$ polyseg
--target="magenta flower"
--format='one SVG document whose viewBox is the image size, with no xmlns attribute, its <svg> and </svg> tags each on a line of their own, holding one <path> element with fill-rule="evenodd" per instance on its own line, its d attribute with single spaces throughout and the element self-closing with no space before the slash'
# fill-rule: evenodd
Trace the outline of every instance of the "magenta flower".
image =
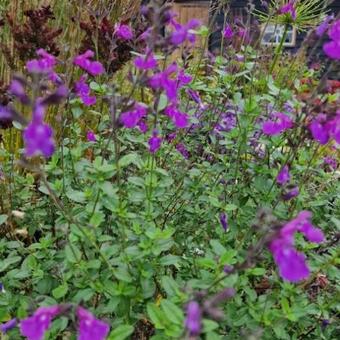
<svg viewBox="0 0 340 340">
<path fill-rule="evenodd" d="M 118 35 L 116 36 L 122 40 L 131 40 L 133 37 L 133 33 L 131 27 L 127 25 L 123 24 L 117 24 L 115 27 L 115 34 Z"/>
<path fill-rule="evenodd" d="M 155 58 L 153 53 L 150 53 L 145 56 L 140 56 L 135 59 L 134 63 L 137 68 L 143 70 L 148 70 L 157 67 L 157 61 Z"/>
<path fill-rule="evenodd" d="M 282 14 L 290 14 L 291 17 L 293 21 L 295 21 L 297 16 L 295 7 L 294 6 L 295 1 L 294 0 L 292 1 L 288 1 L 290 2 L 284 5 L 279 9 L 279 13 Z"/>
<path fill-rule="evenodd" d="M 192 336 L 197 336 L 200 334 L 202 326 L 202 314 L 200 306 L 196 301 L 191 301 L 187 306 L 187 316 L 185 322 L 185 326 L 189 332 L 191 337 Z"/>
<path fill-rule="evenodd" d="M 47 124 L 42 121 L 36 121 L 32 120 L 27 126 L 24 131 L 23 137 L 25 144 L 25 153 L 27 157 L 32 157 L 38 155 L 42 155 L 46 158 L 49 158 L 54 153 L 55 149 L 55 142 L 53 138 L 53 131 L 51 127 Z"/>
<path fill-rule="evenodd" d="M 195 43 L 195 34 L 189 31 L 198 28 L 196 27 L 200 26 L 200 21 L 196 19 L 191 19 L 187 24 L 183 25 L 180 24 L 172 20 L 172 23 L 175 29 L 172 33 L 170 37 L 170 40 L 173 45 L 177 46 L 182 44 L 183 43 L 187 40 L 191 43 Z"/>
<path fill-rule="evenodd" d="M 156 73 L 151 77 L 149 79 L 149 85 L 152 89 L 157 90 L 164 90 L 167 97 L 170 102 L 176 102 L 177 100 L 178 84 L 176 79 L 171 78 L 177 70 L 177 65 L 175 64 L 171 64 L 166 70 L 162 72 Z"/>
<path fill-rule="evenodd" d="M 17 98 L 22 104 L 27 105 L 30 103 L 29 97 L 27 95 L 25 91 L 24 84 L 23 82 L 18 79 L 13 79 L 11 83 L 9 88 L 9 92 Z"/>
<path fill-rule="evenodd" d="M 86 138 L 87 136 L 87 141 L 92 142 L 96 142 L 97 140 L 95 135 L 93 131 L 89 130 L 87 133 Z"/>
<path fill-rule="evenodd" d="M 178 87 L 181 87 L 189 84 L 192 80 L 193 79 L 191 75 L 185 73 L 183 69 L 181 69 L 179 73 L 177 78 L 178 82 Z"/>
<path fill-rule="evenodd" d="M 54 153 L 55 147 L 55 143 L 53 137 L 53 131 L 51 127 L 43 121 L 45 113 L 45 107 L 41 103 L 39 98 L 33 109 L 32 115 L 32 119 L 25 129 L 23 134 L 23 138 L 25 143 L 25 153 L 27 157 L 32 157 L 37 155 L 41 155 L 48 159 Z"/>
<path fill-rule="evenodd" d="M 321 123 L 320 121 L 316 120 L 310 124 L 309 128 L 312 134 L 313 138 L 323 145 L 328 143 L 330 136 L 329 137 L 329 132 L 326 126 Z"/>
<path fill-rule="evenodd" d="M 14 318 L 10 320 L 5 323 L 1 324 L 0 325 L 0 332 L 5 333 L 14 328 L 17 326 L 17 320 L 18 319 Z"/>
<path fill-rule="evenodd" d="M 162 138 L 158 136 L 158 132 L 156 131 L 154 131 L 152 136 L 148 141 L 149 147 L 149 151 L 152 153 L 156 153 L 159 149 L 161 145 L 162 141 Z"/>
<path fill-rule="evenodd" d="M 57 62 L 55 57 L 52 55 L 48 53 L 43 49 L 39 49 L 36 54 L 41 58 L 31 60 L 26 63 L 26 67 L 28 71 L 28 72 L 33 73 L 48 73 L 46 74 L 53 72 L 53 69 Z"/>
<path fill-rule="evenodd" d="M 169 106 L 165 109 L 165 114 L 169 117 L 170 117 L 172 121 L 178 129 L 179 128 L 183 128 L 187 127 L 189 118 L 187 114 L 184 113 L 179 110 L 173 105 Z"/>
<path fill-rule="evenodd" d="M 223 34 L 224 38 L 229 39 L 231 39 L 233 37 L 234 33 L 232 28 L 231 25 L 227 24 L 225 27 L 224 32 L 223 30 Z"/>
<path fill-rule="evenodd" d="M 96 102 L 96 97 L 90 95 L 91 90 L 90 89 L 86 82 L 86 76 L 82 75 L 80 78 L 75 84 L 75 91 L 77 94 L 81 99 L 84 104 L 84 105 L 89 106 L 94 105 Z"/>
<path fill-rule="evenodd" d="M 280 171 L 277 176 L 276 179 L 277 183 L 281 185 L 283 185 L 289 182 L 290 180 L 289 168 L 286 164 Z"/>
<path fill-rule="evenodd" d="M 125 127 L 128 128 L 132 128 L 136 127 L 142 118 L 146 116 L 147 112 L 147 108 L 141 104 L 137 103 L 135 106 L 133 110 L 125 112 L 120 115 L 120 120 Z"/>
<path fill-rule="evenodd" d="M 60 306 L 50 306 L 48 307 L 42 307 L 38 308 L 32 316 L 25 319 L 20 322 L 20 331 L 23 336 L 27 337 L 28 340 L 42 340 L 46 331 L 48 330 L 54 317 L 60 313 Z"/>
<path fill-rule="evenodd" d="M 327 56 L 332 59 L 339 60 L 340 60 L 340 20 L 338 20 L 333 23 L 332 27 L 328 30 L 328 35 L 331 40 L 331 41 L 326 43 L 323 45 L 323 49 Z"/>
<path fill-rule="evenodd" d="M 293 122 L 290 117 L 281 112 L 277 112 L 273 114 L 273 120 L 266 121 L 263 125 L 262 128 L 263 133 L 267 135 L 276 135 L 281 133 L 288 129 L 292 128 L 293 126 Z"/>
<path fill-rule="evenodd" d="M 296 232 L 300 232 L 303 233 L 306 239 L 311 242 L 320 243 L 324 240 L 324 236 L 321 230 L 312 225 L 310 220 L 312 215 L 309 211 L 301 211 L 297 217 L 283 226 L 277 235 L 270 244 L 269 248 L 273 255 L 275 263 L 278 264 L 280 275 L 283 279 L 293 282 L 297 282 L 307 278 L 309 275 L 309 269 L 306 263 L 304 254 L 297 251 L 294 247 L 294 237 Z"/>
<path fill-rule="evenodd" d="M 86 52 L 75 57 L 73 63 L 89 73 L 90 75 L 95 76 L 99 75 L 105 72 L 105 70 L 103 66 L 100 62 L 96 61 L 91 61 L 90 59 L 94 57 L 94 52 L 90 50 L 87 50 Z"/>
<path fill-rule="evenodd" d="M 110 330 L 110 326 L 106 323 L 100 320 L 96 319 L 94 315 L 82 307 L 78 307 L 76 312 L 78 320 L 79 325 L 78 330 L 78 340 L 105 340 Z"/>
<path fill-rule="evenodd" d="M 228 227 L 228 217 L 224 212 L 222 213 L 221 213 L 219 218 L 220 220 L 221 225 L 225 232 L 227 231 Z"/>
<path fill-rule="evenodd" d="M 145 121 L 144 120 L 140 120 L 137 124 L 138 127 L 141 132 L 145 134 L 148 131 L 148 127 Z"/>
</svg>

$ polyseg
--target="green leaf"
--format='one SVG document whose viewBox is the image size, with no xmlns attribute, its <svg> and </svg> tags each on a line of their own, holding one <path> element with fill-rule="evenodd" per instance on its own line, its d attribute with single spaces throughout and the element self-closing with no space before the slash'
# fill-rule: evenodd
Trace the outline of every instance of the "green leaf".
<svg viewBox="0 0 340 340">
<path fill-rule="evenodd" d="M 70 189 L 66 192 L 66 196 L 72 201 L 79 203 L 81 203 L 85 202 L 85 196 L 84 192 L 81 191 L 77 191 Z"/>
<path fill-rule="evenodd" d="M 67 283 L 63 283 L 63 284 L 52 290 L 52 294 L 55 299 L 59 299 L 63 297 L 67 294 L 68 290 L 68 286 Z"/>
<path fill-rule="evenodd" d="M 180 291 L 179 292 L 179 287 L 177 283 L 172 277 L 168 276 L 163 276 L 161 279 L 162 286 L 166 293 L 168 297 L 177 296 Z"/>
<path fill-rule="evenodd" d="M 183 324 L 184 316 L 183 312 L 180 308 L 170 301 L 166 299 L 165 299 L 161 301 L 161 307 L 163 310 L 168 320 L 174 323 L 175 324 L 181 325 Z"/>
<path fill-rule="evenodd" d="M 117 279 L 122 281 L 130 283 L 133 280 L 130 274 L 126 268 L 122 266 L 120 266 L 114 270 L 114 274 Z"/>
<path fill-rule="evenodd" d="M 164 317 L 164 316 L 161 310 L 153 303 L 148 303 L 147 306 L 147 312 L 152 322 L 157 329 L 163 329 L 165 328 L 163 323 Z"/>
<path fill-rule="evenodd" d="M 205 333 L 210 332 L 218 328 L 219 327 L 218 323 L 217 323 L 214 321 L 206 319 L 204 319 L 202 323 L 203 323 L 203 332 Z"/>
<path fill-rule="evenodd" d="M 79 249 L 78 249 L 73 243 L 71 247 L 68 243 L 65 248 L 65 254 L 66 258 L 69 262 L 74 263 L 78 262 L 81 258 L 81 253 Z"/>
<path fill-rule="evenodd" d="M 0 216 L 0 225 L 5 223 L 7 220 L 8 216 L 4 214 L 3 214 L 1 215 Z"/>
<path fill-rule="evenodd" d="M 139 169 L 142 168 L 142 161 L 139 155 L 135 153 L 131 153 L 124 156 L 119 160 L 119 164 L 120 168 L 123 168 L 128 166 L 131 164 L 132 164 L 136 165 Z"/>
<path fill-rule="evenodd" d="M 108 338 L 108 340 L 123 340 L 125 339 L 133 333 L 134 329 L 134 327 L 130 325 L 121 325 L 111 332 Z"/>
</svg>

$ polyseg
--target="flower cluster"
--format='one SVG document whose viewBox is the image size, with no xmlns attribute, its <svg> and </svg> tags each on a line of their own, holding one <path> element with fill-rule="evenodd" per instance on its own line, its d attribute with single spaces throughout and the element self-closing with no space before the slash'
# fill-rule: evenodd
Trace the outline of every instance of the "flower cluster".
<svg viewBox="0 0 340 340">
<path fill-rule="evenodd" d="M 179 24 L 175 19 L 171 19 L 171 23 L 174 29 L 170 37 L 170 40 L 173 45 L 178 46 L 182 44 L 187 40 L 191 43 L 195 43 L 196 34 L 192 31 L 200 26 L 200 21 L 196 19 L 192 19 L 187 23 L 183 25 Z"/>
<path fill-rule="evenodd" d="M 295 0 L 290 0 L 289 2 L 281 7 L 280 6 L 279 13 L 280 14 L 286 14 L 290 16 L 291 20 L 295 21 L 297 17 L 297 15 L 295 7 Z"/>
<path fill-rule="evenodd" d="M 338 111 L 334 118 L 330 118 L 325 114 L 319 114 L 313 121 L 309 126 L 309 129 L 314 139 L 322 145 L 326 144 L 331 140 L 329 139 L 334 139 L 340 145 L 340 111 Z"/>
<path fill-rule="evenodd" d="M 45 334 L 51 326 L 53 320 L 59 315 L 63 315 L 72 307 L 68 305 L 52 305 L 54 306 L 40 307 L 29 317 L 20 321 L 19 325 L 21 334 L 29 340 L 40 340 L 44 339 Z M 87 310 L 79 306 L 76 309 L 76 315 L 78 323 L 78 340 L 105 340 L 111 327 L 106 323 L 100 320 L 96 319 L 94 315 Z M 5 323 L 0 325 L 0 331 L 5 333 L 17 326 L 18 320 L 14 318 Z"/>
<path fill-rule="evenodd" d="M 94 57 L 94 52 L 90 50 L 87 50 L 86 52 L 75 57 L 74 62 L 74 64 L 78 66 L 90 74 L 90 75 L 95 76 L 102 74 L 105 71 L 103 66 L 100 62 L 96 61 L 91 61 L 90 59 Z"/>
<path fill-rule="evenodd" d="M 294 238 L 296 232 L 300 232 L 311 242 L 319 243 L 324 240 L 324 236 L 321 230 L 312 225 L 310 221 L 312 214 L 307 211 L 301 211 L 297 217 L 286 224 L 281 228 L 277 236 L 270 243 L 269 248 L 279 269 L 280 275 L 283 279 L 293 282 L 297 282 L 307 278 L 309 275 L 309 269 L 305 261 L 305 255 L 297 251 L 294 246 Z"/>
<path fill-rule="evenodd" d="M 323 49 L 327 56 L 332 59 L 339 60 L 340 60 L 340 20 L 336 20 L 328 31 L 328 35 L 331 40 L 323 45 Z"/>
<path fill-rule="evenodd" d="M 269 135 L 277 135 L 293 127 L 293 122 L 291 118 L 285 114 L 280 112 L 276 112 L 272 114 L 273 118 L 273 119 L 270 120 L 263 123 L 262 130 L 264 134 Z"/>
</svg>

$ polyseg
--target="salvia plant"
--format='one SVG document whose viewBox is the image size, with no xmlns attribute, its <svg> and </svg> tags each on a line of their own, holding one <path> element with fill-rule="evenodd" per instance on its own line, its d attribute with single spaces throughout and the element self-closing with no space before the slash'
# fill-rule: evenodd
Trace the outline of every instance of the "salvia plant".
<svg viewBox="0 0 340 340">
<path fill-rule="evenodd" d="M 77 339 L 82 340 L 127 339 L 336 339 L 339 334 L 338 317 L 339 242 L 340 213 L 338 160 L 340 139 L 339 82 L 328 80 L 340 57 L 340 20 L 332 16 L 322 16 L 323 8 L 317 0 L 272 2 L 265 21 L 311 29 L 305 45 L 321 44 L 329 62 L 328 69 L 309 65 L 308 61 L 286 55 L 282 43 L 267 56 L 248 25 L 237 20 L 219 27 L 223 42 L 218 56 L 194 47 L 198 40 L 204 44 L 215 24 L 205 28 L 197 18 L 181 23 L 167 2 L 153 0 L 141 7 L 139 20 L 114 23 L 107 17 L 90 17 L 90 23 L 80 23 L 85 34 L 78 54 L 65 59 L 58 58 L 57 31 L 51 30 L 53 38 L 37 48 L 33 56 L 26 60 L 24 74 L 13 74 L 11 82 L 4 85 L 0 111 L 0 126 L 9 128 L 1 141 L 0 166 L 0 254 L 0 331 L 4 339 Z M 36 17 L 51 18 L 49 7 L 29 13 Z M 13 147 L 13 131 L 20 131 L 20 149 Z"/>
</svg>

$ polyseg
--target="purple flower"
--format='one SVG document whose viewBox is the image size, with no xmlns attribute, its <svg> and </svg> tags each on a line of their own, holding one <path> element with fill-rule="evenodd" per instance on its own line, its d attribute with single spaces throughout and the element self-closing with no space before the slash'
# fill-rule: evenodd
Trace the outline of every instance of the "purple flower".
<svg viewBox="0 0 340 340">
<path fill-rule="evenodd" d="M 279 9 L 279 13 L 282 14 L 290 14 L 291 17 L 294 22 L 296 19 L 297 13 L 296 15 L 296 10 L 294 6 L 295 1 L 294 0 L 292 1 L 288 1 L 290 2 L 284 5 Z"/>
<path fill-rule="evenodd" d="M 147 108 L 141 104 L 137 103 L 134 108 L 133 110 L 125 112 L 120 115 L 120 120 L 125 127 L 128 128 L 133 128 L 137 126 L 140 121 L 147 113 Z"/>
<path fill-rule="evenodd" d="M 331 40 L 331 41 L 326 43 L 323 45 L 323 49 L 327 56 L 332 59 L 339 60 L 340 60 L 340 20 L 338 20 L 333 23 L 332 27 L 328 30 L 328 35 Z"/>
<path fill-rule="evenodd" d="M 162 141 L 162 138 L 158 136 L 158 132 L 157 131 L 153 131 L 153 133 L 152 137 L 150 137 L 148 141 L 149 147 L 149 151 L 152 153 L 156 153 L 159 149 L 161 145 Z"/>
<path fill-rule="evenodd" d="M 145 121 L 144 120 L 140 120 L 137 124 L 138 127 L 141 132 L 145 134 L 148 131 L 148 127 Z"/>
<path fill-rule="evenodd" d="M 223 213 L 221 213 L 219 218 L 220 220 L 221 225 L 225 232 L 227 231 L 228 227 L 228 218 L 227 213 L 226 215 L 223 211 Z"/>
<path fill-rule="evenodd" d="M 273 114 L 273 120 L 270 120 L 263 123 L 262 130 L 264 134 L 269 135 L 276 135 L 281 133 L 288 129 L 289 129 L 293 127 L 293 122 L 290 117 L 281 112 L 277 112 Z"/>
<path fill-rule="evenodd" d="M 294 247 L 294 237 L 296 232 L 300 232 L 303 233 L 307 240 L 311 242 L 320 243 L 324 240 L 324 236 L 321 230 L 312 225 L 311 220 L 312 214 L 308 211 L 301 211 L 297 217 L 283 226 L 277 235 L 270 244 L 269 248 L 273 255 L 276 264 L 278 265 L 280 274 L 283 279 L 293 282 L 297 282 L 307 278 L 309 275 L 309 269 L 306 263 L 304 254 L 297 251 Z"/>
<path fill-rule="evenodd" d="M 183 143 L 178 143 L 176 146 L 176 150 L 186 159 L 188 159 L 190 155 L 189 152 Z"/>
<path fill-rule="evenodd" d="M 328 15 L 325 19 L 316 29 L 316 33 L 318 37 L 321 37 L 328 29 L 330 21 L 334 19 L 334 15 Z"/>
<path fill-rule="evenodd" d="M 297 186 L 293 186 L 289 188 L 288 189 L 282 196 L 283 200 L 287 201 L 293 198 L 298 196 L 299 194 L 299 188 Z"/>
<path fill-rule="evenodd" d="M 189 332 L 191 336 L 197 336 L 200 334 L 202 326 L 202 314 L 200 306 L 196 301 L 191 301 L 187 306 L 187 316 L 185 322 L 185 326 Z"/>
<path fill-rule="evenodd" d="M 77 94 L 81 99 L 84 104 L 84 105 L 89 106 L 94 105 L 96 102 L 96 97 L 90 95 L 91 90 L 90 89 L 86 82 L 86 76 L 82 75 L 80 78 L 75 84 L 75 90 Z"/>
<path fill-rule="evenodd" d="M 188 123 L 188 115 L 182 112 L 172 105 L 173 106 L 168 106 L 165 110 L 165 114 L 170 117 L 173 122 L 177 128 L 183 128 L 187 127 Z"/>
<path fill-rule="evenodd" d="M 14 328 L 17 326 L 17 320 L 18 319 L 14 318 L 10 320 L 5 323 L 1 324 L 0 325 L 0 332 L 5 333 Z"/>
<path fill-rule="evenodd" d="M 231 25 L 227 24 L 225 27 L 224 32 L 223 30 L 223 34 L 224 38 L 229 39 L 231 39 L 233 37 L 234 33 L 232 29 Z"/>
<path fill-rule="evenodd" d="M 33 73 L 48 73 L 46 74 L 53 72 L 53 69 L 57 62 L 55 57 L 46 52 L 44 49 L 40 49 L 37 51 L 37 55 L 41 58 L 39 59 L 34 59 L 27 62 L 26 65 L 28 72 Z"/>
<path fill-rule="evenodd" d="M 196 19 L 191 19 L 187 24 L 183 25 L 180 24 L 172 20 L 172 23 L 175 29 L 175 31 L 171 33 L 170 39 L 171 43 L 176 46 L 180 45 L 186 41 L 187 40 L 192 43 L 196 42 L 195 41 L 195 34 L 190 32 L 190 30 L 192 30 L 200 26 L 200 21 Z"/>
<path fill-rule="evenodd" d="M 49 158 L 54 153 L 55 149 L 55 143 L 53 137 L 53 131 L 51 127 L 47 124 L 42 121 L 36 120 L 33 119 L 27 126 L 24 131 L 23 137 L 25 144 L 25 153 L 27 157 L 31 157 L 42 154 L 45 158 Z"/>
<path fill-rule="evenodd" d="M 89 59 L 94 57 L 94 52 L 90 50 L 87 50 L 86 52 L 75 57 L 73 63 L 88 72 L 90 75 L 95 76 L 99 75 L 105 72 L 105 70 L 103 66 L 100 62 L 96 61 L 92 61 Z"/>
<path fill-rule="evenodd" d="M 25 105 L 29 104 L 30 100 L 25 91 L 24 84 L 23 82 L 18 79 L 13 79 L 10 85 L 9 92 L 16 97 L 17 97 L 20 102 Z"/>
<path fill-rule="evenodd" d="M 175 64 L 171 64 L 166 70 L 162 72 L 156 73 L 149 79 L 149 85 L 152 89 L 157 90 L 161 89 L 164 90 L 169 101 L 173 103 L 177 101 L 177 98 L 178 84 L 176 80 L 171 78 L 174 73 L 177 72 L 177 65 Z"/>
<path fill-rule="evenodd" d="M 309 125 L 309 129 L 311 132 L 314 139 L 318 141 L 321 145 L 327 144 L 330 138 L 330 133 L 327 123 L 326 125 L 327 116 L 324 114 L 319 114 L 313 122 Z"/>
<path fill-rule="evenodd" d="M 105 340 L 110 330 L 110 326 L 106 323 L 100 320 L 96 319 L 92 313 L 81 307 L 78 307 L 76 312 L 78 320 L 79 325 L 78 330 L 79 330 L 78 335 L 78 340 Z"/>
<path fill-rule="evenodd" d="M 46 331 L 48 330 L 54 317 L 60 313 L 60 306 L 50 306 L 48 307 L 42 307 L 38 308 L 32 316 L 25 319 L 20 322 L 20 330 L 22 335 L 27 337 L 28 340 L 42 340 Z"/>
<path fill-rule="evenodd" d="M 130 26 L 123 24 L 116 24 L 115 29 L 115 33 L 119 39 L 120 38 L 122 40 L 131 40 L 133 37 L 133 33 Z"/>
<path fill-rule="evenodd" d="M 93 131 L 89 130 L 87 133 L 86 138 L 87 136 L 87 141 L 92 142 L 96 142 L 97 140 L 95 135 Z"/>
<path fill-rule="evenodd" d="M 145 56 L 140 56 L 135 59 L 134 63 L 137 68 L 143 70 L 148 70 L 157 67 L 157 61 L 155 58 L 153 53 L 150 53 Z"/>
<path fill-rule="evenodd" d="M 0 293 L 5 293 L 6 292 L 4 287 L 3 283 L 0 282 Z"/>
<path fill-rule="evenodd" d="M 289 167 L 286 164 L 280 171 L 277 176 L 276 179 L 277 183 L 281 185 L 283 185 L 290 181 Z"/>
</svg>

